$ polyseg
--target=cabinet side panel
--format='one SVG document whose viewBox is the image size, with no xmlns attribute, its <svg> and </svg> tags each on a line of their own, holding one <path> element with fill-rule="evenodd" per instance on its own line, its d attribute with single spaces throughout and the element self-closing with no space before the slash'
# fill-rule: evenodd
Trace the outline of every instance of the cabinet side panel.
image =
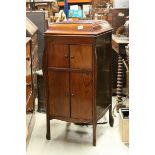
<svg viewBox="0 0 155 155">
<path fill-rule="evenodd" d="M 92 73 L 71 73 L 71 106 L 71 118 L 91 119 L 92 119 Z"/>
<path fill-rule="evenodd" d="M 112 81 L 111 76 L 111 37 L 110 32 L 109 34 L 105 34 L 97 39 L 97 45 L 96 49 L 97 57 L 97 84 L 96 99 L 97 109 L 99 109 L 98 112 L 102 109 L 106 109 L 111 103 L 111 97 L 112 99 L 111 92 L 112 91 L 111 84 Z"/>
<path fill-rule="evenodd" d="M 49 71 L 48 74 L 48 81 L 49 101 L 49 114 L 54 116 L 58 116 L 69 117 L 70 115 L 70 111 L 69 94 L 69 73 L 65 72 L 53 71 Z"/>
</svg>

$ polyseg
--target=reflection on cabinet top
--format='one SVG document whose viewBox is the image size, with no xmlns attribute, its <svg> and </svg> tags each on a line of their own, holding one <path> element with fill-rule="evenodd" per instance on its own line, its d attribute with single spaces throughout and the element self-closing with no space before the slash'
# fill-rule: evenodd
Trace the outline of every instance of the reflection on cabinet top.
<svg viewBox="0 0 155 155">
<path fill-rule="evenodd" d="M 79 20 L 75 21 L 66 21 L 62 22 L 54 23 L 50 25 L 49 24 L 49 29 L 45 32 L 45 36 L 56 35 L 74 35 L 99 35 L 106 32 L 111 31 L 112 31 L 112 28 L 108 22 L 104 20 Z"/>
</svg>

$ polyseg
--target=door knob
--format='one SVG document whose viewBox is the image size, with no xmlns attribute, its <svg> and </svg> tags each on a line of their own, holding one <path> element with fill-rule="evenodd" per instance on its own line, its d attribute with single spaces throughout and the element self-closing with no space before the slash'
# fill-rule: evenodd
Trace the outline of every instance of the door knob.
<svg viewBox="0 0 155 155">
<path fill-rule="evenodd" d="M 71 95 L 72 97 L 76 95 L 72 93 Z"/>
<path fill-rule="evenodd" d="M 68 54 L 65 54 L 64 56 L 67 60 L 68 58 Z"/>
</svg>

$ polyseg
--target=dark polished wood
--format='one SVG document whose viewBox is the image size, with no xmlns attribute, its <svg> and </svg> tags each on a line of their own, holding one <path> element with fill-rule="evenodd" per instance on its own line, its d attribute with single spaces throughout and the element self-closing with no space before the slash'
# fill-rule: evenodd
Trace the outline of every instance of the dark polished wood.
<svg viewBox="0 0 155 155">
<path fill-rule="evenodd" d="M 92 69 L 92 46 L 90 45 L 70 45 L 70 68 L 81 69 Z"/>
<path fill-rule="evenodd" d="M 88 123 L 93 125 L 93 145 L 96 146 L 96 125 L 98 120 L 109 110 L 109 123 L 112 127 L 112 120 L 111 105 L 112 107 L 111 94 L 111 44 L 112 28 L 108 26 L 105 22 L 99 21 L 77 21 L 79 22 L 67 23 L 65 21 L 64 25 L 65 29 L 63 27 L 63 23 L 57 24 L 52 25 L 45 33 L 45 49 L 43 57 L 43 68 L 46 91 L 47 123 L 47 131 L 46 138 L 49 139 L 51 138 L 50 131 L 50 120 L 57 119 L 69 122 L 80 123 Z M 79 24 L 83 25 L 83 29 L 79 31 L 75 30 Z M 74 31 L 76 33 L 71 33 Z"/>
<path fill-rule="evenodd" d="M 71 118 L 77 118 L 88 119 L 92 119 L 92 85 L 92 73 L 74 73 L 74 72 L 70 74 L 71 83 L 70 81 L 71 87 Z"/>
<path fill-rule="evenodd" d="M 52 71 L 48 73 L 48 81 L 49 99 L 49 113 L 55 116 L 68 117 L 70 117 L 70 110 L 69 95 L 70 97 L 69 90 L 69 73 L 67 72 L 52 72 Z"/>
<path fill-rule="evenodd" d="M 50 128 L 50 118 L 48 116 L 46 119 L 47 123 L 46 121 L 47 127 L 46 136 L 47 140 L 50 140 L 51 139 Z"/>
<path fill-rule="evenodd" d="M 60 44 L 50 44 L 49 42 L 48 46 L 48 50 L 50 51 L 54 51 L 52 52 L 48 52 L 48 66 L 50 67 L 65 68 L 69 68 L 69 49 L 68 45 Z"/>
</svg>

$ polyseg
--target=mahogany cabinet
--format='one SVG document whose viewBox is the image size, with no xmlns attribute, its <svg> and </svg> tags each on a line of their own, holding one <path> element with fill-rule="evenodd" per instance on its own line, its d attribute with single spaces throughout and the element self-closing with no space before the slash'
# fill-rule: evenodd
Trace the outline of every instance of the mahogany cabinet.
<svg viewBox="0 0 155 155">
<path fill-rule="evenodd" d="M 109 24 L 105 21 L 81 20 L 82 21 L 65 22 L 57 23 L 50 25 L 48 30 L 45 33 L 45 48 L 43 56 L 43 74 L 45 85 L 45 90 L 47 121 L 47 132 L 46 137 L 48 140 L 51 138 L 50 133 L 50 120 L 57 119 L 69 122 L 80 123 L 88 123 L 93 125 L 93 145 L 96 146 L 96 125 L 98 120 L 109 110 L 109 120 L 110 126 L 113 126 L 112 107 L 112 98 L 111 94 L 112 90 L 111 85 L 111 41 L 112 29 Z"/>
<path fill-rule="evenodd" d="M 32 71 L 32 41 L 30 37 L 26 37 L 26 133 L 27 131 L 26 138 L 26 143 L 27 145 L 25 146 L 29 146 L 28 145 L 32 131 L 34 126 L 35 120 L 34 106 L 33 93 L 33 88 Z"/>
</svg>

